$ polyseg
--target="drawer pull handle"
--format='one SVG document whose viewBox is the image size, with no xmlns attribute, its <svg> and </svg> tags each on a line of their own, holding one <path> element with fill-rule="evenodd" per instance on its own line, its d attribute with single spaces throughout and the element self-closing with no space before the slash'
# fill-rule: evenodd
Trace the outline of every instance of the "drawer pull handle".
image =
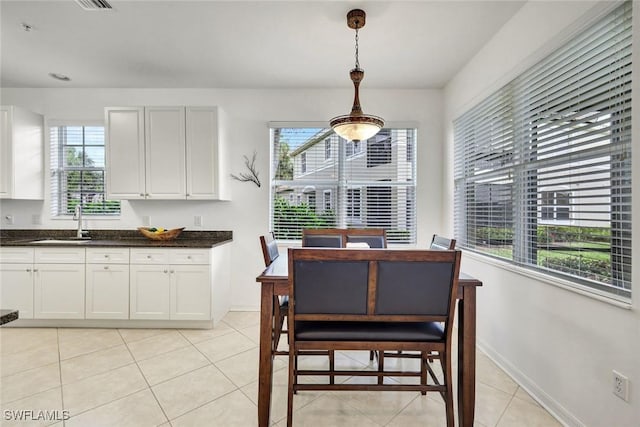
<svg viewBox="0 0 640 427">
<path fill-rule="evenodd" d="M 165 269 L 164 272 L 165 274 L 168 273 L 168 270 Z"/>
<path fill-rule="evenodd" d="M 147 255 L 147 259 L 151 259 L 152 258 L 151 255 Z"/>
<path fill-rule="evenodd" d="M 38 269 L 34 268 L 33 271 L 34 272 L 38 272 Z"/>
<path fill-rule="evenodd" d="M 108 270 L 110 268 L 108 266 L 104 266 L 104 270 Z"/>
<path fill-rule="evenodd" d="M 174 270 L 170 270 L 170 273 L 173 274 L 174 272 Z"/>
<path fill-rule="evenodd" d="M 31 268 L 27 268 L 26 271 L 26 272 L 30 272 L 33 270 Z"/>
<path fill-rule="evenodd" d="M 186 259 L 190 259 L 188 260 L 192 259 L 191 255 L 190 255 L 186 257 L 188 258 Z"/>
<path fill-rule="evenodd" d="M 104 255 L 105 258 L 109 258 L 109 255 L 107 254 Z"/>
</svg>

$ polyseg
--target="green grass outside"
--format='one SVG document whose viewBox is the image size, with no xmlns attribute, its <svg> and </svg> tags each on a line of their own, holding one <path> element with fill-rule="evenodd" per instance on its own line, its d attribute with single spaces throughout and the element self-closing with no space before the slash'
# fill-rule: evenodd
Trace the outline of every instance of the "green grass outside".
<svg viewBox="0 0 640 427">
<path fill-rule="evenodd" d="M 575 251 L 553 250 L 554 251 L 538 249 L 538 258 L 563 259 L 570 257 L 579 257 L 602 261 L 610 261 L 610 253 L 601 251 Z M 513 259 L 512 251 L 512 247 L 500 247 L 482 248 L 478 247 L 482 251 L 497 256 L 508 259 Z M 593 247 L 604 247 L 597 244 L 592 245 L 599 245 Z M 580 245 L 583 249 L 586 245 Z M 579 247 L 575 243 L 574 247 Z M 604 245 L 606 248 L 608 245 Z"/>
</svg>

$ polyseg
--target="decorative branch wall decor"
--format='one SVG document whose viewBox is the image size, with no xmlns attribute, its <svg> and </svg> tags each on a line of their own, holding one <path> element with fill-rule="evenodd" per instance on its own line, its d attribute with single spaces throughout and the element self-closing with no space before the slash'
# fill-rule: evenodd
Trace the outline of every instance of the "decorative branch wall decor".
<svg viewBox="0 0 640 427">
<path fill-rule="evenodd" d="M 252 182 L 261 188 L 261 184 L 258 176 L 259 174 L 256 169 L 255 164 L 257 153 L 254 149 L 254 151 L 251 160 L 245 155 L 243 156 L 245 165 L 249 172 L 248 173 L 244 172 L 240 173 L 239 175 L 231 174 L 231 177 L 236 180 L 242 182 Z"/>
</svg>

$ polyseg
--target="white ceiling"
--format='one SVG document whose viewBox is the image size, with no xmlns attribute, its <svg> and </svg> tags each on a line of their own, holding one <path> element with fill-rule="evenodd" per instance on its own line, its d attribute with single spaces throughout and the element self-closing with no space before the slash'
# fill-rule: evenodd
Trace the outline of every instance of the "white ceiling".
<svg viewBox="0 0 640 427">
<path fill-rule="evenodd" d="M 74 0 L 18 1 L 0 0 L 0 83 L 1 87 L 202 88 L 351 88 L 348 72 L 354 65 L 354 31 L 346 26 L 346 13 L 352 8 L 363 8 L 367 14 L 367 24 L 360 32 L 360 62 L 366 73 L 363 88 L 441 88 L 499 30 L 522 5 L 523 1 L 235 1 L 158 1 L 142 0 L 132 1 L 110 0 L 114 11 L 84 11 Z M 58 82 L 47 75 L 52 72 L 71 76 L 71 82 Z M 29 32 L 22 30 L 23 22 L 33 27 Z"/>
</svg>

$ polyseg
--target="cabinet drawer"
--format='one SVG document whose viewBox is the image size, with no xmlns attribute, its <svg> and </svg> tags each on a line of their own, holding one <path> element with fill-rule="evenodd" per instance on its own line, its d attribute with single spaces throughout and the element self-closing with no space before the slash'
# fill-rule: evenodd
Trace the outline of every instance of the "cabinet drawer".
<svg viewBox="0 0 640 427">
<path fill-rule="evenodd" d="M 117 248 L 86 248 L 86 263 L 103 264 L 129 264 L 129 249 Z"/>
<path fill-rule="evenodd" d="M 34 263 L 34 248 L 22 247 L 4 247 L 0 249 L 0 262 L 7 263 Z"/>
<path fill-rule="evenodd" d="M 85 263 L 85 248 L 65 248 L 59 247 L 57 248 L 35 248 L 35 263 L 54 263 L 77 264 L 81 264 Z"/>
<path fill-rule="evenodd" d="M 170 251 L 170 255 L 169 259 L 171 264 L 183 264 L 181 265 L 195 264 L 208 265 L 210 262 L 210 250 L 204 249 L 175 249 Z"/>
<path fill-rule="evenodd" d="M 131 249 L 130 257 L 131 259 L 131 264 L 169 264 L 169 250 L 165 249 L 141 249 L 137 248 L 135 249 Z"/>
</svg>

